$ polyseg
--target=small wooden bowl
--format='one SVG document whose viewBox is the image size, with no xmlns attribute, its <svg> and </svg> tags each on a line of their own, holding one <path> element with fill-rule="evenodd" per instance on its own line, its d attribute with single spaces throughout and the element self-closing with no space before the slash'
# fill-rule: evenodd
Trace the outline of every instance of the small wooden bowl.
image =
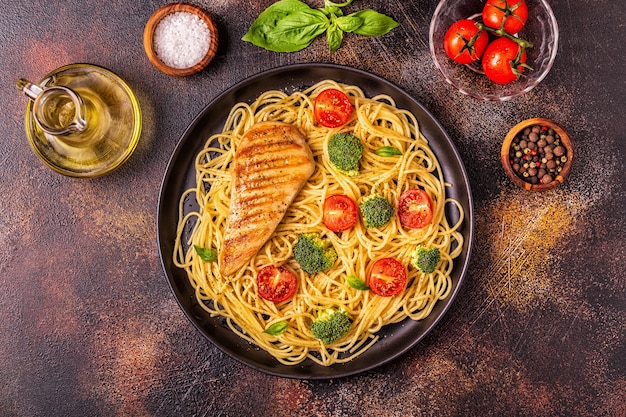
<svg viewBox="0 0 626 417">
<path fill-rule="evenodd" d="M 144 31 L 144 48 L 149 59 L 155 67 L 166 74 L 176 76 L 188 76 L 202 71 L 211 61 L 217 52 L 218 42 L 218 32 L 210 15 L 200 7 L 191 4 L 180 2 L 164 5 L 155 11 L 146 24 Z M 156 53 L 154 46 L 154 34 L 157 27 L 161 20 L 165 17 L 176 12 L 185 12 L 193 14 L 197 16 L 205 22 L 210 33 L 210 42 L 208 51 L 204 58 L 194 65 L 187 68 L 172 68 L 161 61 Z"/>
<path fill-rule="evenodd" d="M 519 123 L 510 130 L 506 136 L 501 149 L 501 162 L 506 173 L 515 184 L 524 189 L 531 191 L 544 191 L 552 189 L 563 183 L 570 174 L 574 158 L 574 148 L 569 134 L 559 126 L 550 120 L 542 118 L 530 118 Z M 546 126 L 554 130 L 560 137 L 561 144 L 565 147 L 566 151 L 567 159 L 562 169 L 551 182 L 544 184 L 541 183 L 535 184 L 528 182 L 518 176 L 511 165 L 509 153 L 511 145 L 516 136 L 526 128 L 531 127 L 537 125 Z"/>
</svg>

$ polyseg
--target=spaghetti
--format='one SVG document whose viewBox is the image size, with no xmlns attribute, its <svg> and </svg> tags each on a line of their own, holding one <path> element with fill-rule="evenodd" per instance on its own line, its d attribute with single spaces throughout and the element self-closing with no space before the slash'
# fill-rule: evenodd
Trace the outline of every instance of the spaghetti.
<svg viewBox="0 0 626 417">
<path fill-rule="evenodd" d="M 290 94 L 276 90 L 264 92 L 252 104 L 238 103 L 233 107 L 221 132 L 209 137 L 195 161 L 197 185 L 187 190 L 180 199 L 178 228 L 173 257 L 175 264 L 186 271 L 200 305 L 212 316 L 223 316 L 230 328 L 241 337 L 265 350 L 283 364 L 294 365 L 308 359 L 325 366 L 352 360 L 375 343 L 382 326 L 407 319 L 420 320 L 428 316 L 438 300 L 446 299 L 452 289 L 451 273 L 454 259 L 462 253 L 463 237 L 458 229 L 463 221 L 463 209 L 457 201 L 446 197 L 446 187 L 439 162 L 420 131 L 416 117 L 408 111 L 397 108 L 393 99 L 385 95 L 366 98 L 360 87 L 324 80 L 303 91 Z M 252 259 L 234 276 L 221 276 L 217 262 L 204 262 L 193 249 L 193 245 L 220 250 L 230 201 L 231 185 L 229 168 L 241 137 L 251 126 L 262 121 L 279 121 L 294 124 L 306 137 L 316 162 L 315 171 L 294 201 L 272 236 Z M 404 190 L 417 187 L 427 190 L 433 202 L 433 222 L 422 229 L 404 229 L 396 215 L 382 228 L 366 228 L 360 221 L 350 230 L 338 233 L 330 232 L 322 223 L 322 206 L 326 196 L 343 193 L 358 202 L 369 194 L 379 194 L 396 203 Z M 382 297 L 365 290 L 353 289 L 346 279 L 351 274 L 365 280 L 368 265 L 383 257 L 393 257 L 407 267 L 408 287 L 398 296 Z M 316 232 L 333 243 L 339 258 L 332 268 L 310 275 L 301 270 L 293 258 L 292 249 L 298 234 Z M 327 88 L 341 89 L 350 97 L 355 110 L 348 123 L 336 130 L 316 125 L 313 113 L 313 102 L 318 93 Z M 291 300 L 276 304 L 260 298 L 256 290 L 256 274 L 262 268 L 270 264 L 287 266 L 298 278 L 298 290 Z M 343 175 L 328 162 L 327 145 L 331 135 L 342 132 L 350 132 L 360 139 L 365 149 L 360 162 L 360 174 L 354 178 Z M 325 345 L 311 334 L 310 326 L 318 310 L 331 307 L 344 309 L 354 322 L 348 334 L 333 344 Z M 433 273 L 425 274 L 410 265 L 411 253 L 418 244 L 440 249 L 441 260 Z M 378 156 L 375 151 L 382 146 L 393 146 L 402 152 L 400 156 Z M 446 205 L 455 205 L 459 214 L 455 224 L 449 224 L 445 211 Z M 264 332 L 275 323 L 287 323 L 287 329 L 278 336 Z M 200 208 L 196 211 L 186 212 L 185 205 L 192 198 Z"/>
</svg>

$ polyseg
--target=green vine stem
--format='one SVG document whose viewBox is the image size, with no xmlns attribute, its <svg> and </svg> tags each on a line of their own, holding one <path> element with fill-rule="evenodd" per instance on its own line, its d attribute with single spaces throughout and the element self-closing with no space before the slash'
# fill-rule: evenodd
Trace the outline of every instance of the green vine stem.
<svg viewBox="0 0 626 417">
<path fill-rule="evenodd" d="M 496 29 L 486 26 L 480 22 L 476 22 L 476 26 L 481 30 L 485 30 L 498 36 L 503 36 L 508 38 L 512 40 L 518 44 L 522 49 L 532 48 L 533 44 L 530 42 L 520 38 L 518 38 L 509 34 L 502 29 Z"/>
</svg>

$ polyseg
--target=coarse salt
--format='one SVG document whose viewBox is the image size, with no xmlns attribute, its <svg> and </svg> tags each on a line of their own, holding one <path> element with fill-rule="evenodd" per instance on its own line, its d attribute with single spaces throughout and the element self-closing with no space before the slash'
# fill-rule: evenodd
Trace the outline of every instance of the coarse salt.
<svg viewBox="0 0 626 417">
<path fill-rule="evenodd" d="M 153 42 L 155 51 L 160 60 L 165 64 L 173 68 L 182 69 L 192 67 L 203 59 L 209 50 L 211 38 L 211 34 L 207 25 L 202 19 L 192 13 L 186 12 L 176 12 L 166 16 L 160 20 L 155 29 Z"/>
</svg>

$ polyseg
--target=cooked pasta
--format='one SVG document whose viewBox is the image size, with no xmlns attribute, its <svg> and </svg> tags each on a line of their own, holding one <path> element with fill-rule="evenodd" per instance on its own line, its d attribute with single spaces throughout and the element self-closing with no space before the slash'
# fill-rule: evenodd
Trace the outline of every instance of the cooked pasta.
<svg viewBox="0 0 626 417">
<path fill-rule="evenodd" d="M 392 98 L 385 95 L 367 98 L 359 87 L 326 80 L 299 92 L 267 91 L 250 104 L 238 103 L 233 107 L 221 133 L 210 136 L 195 161 L 197 184 L 185 192 L 180 199 L 178 231 L 173 255 L 175 264 L 186 271 L 200 305 L 212 316 L 223 316 L 234 333 L 268 352 L 283 364 L 295 365 L 308 358 L 323 366 L 350 361 L 376 343 L 378 333 L 383 326 L 407 319 L 420 320 L 428 316 L 436 303 L 449 295 L 453 286 L 450 278 L 454 260 L 461 252 L 464 238 L 458 229 L 463 221 L 463 209 L 457 201 L 446 197 L 446 186 L 439 163 L 420 130 L 416 117 L 408 111 L 397 108 Z M 240 139 L 249 128 L 261 121 L 280 121 L 294 124 L 306 137 L 315 159 L 316 170 L 301 190 L 272 236 L 252 259 L 234 276 L 221 276 L 218 262 L 204 262 L 193 249 L 194 245 L 220 252 L 231 194 L 230 167 Z M 422 229 L 403 228 L 397 216 L 381 228 L 366 228 L 360 221 L 350 230 L 337 233 L 329 231 L 322 222 L 322 207 L 326 196 L 343 193 L 358 203 L 365 195 L 380 194 L 396 204 L 402 191 L 417 187 L 426 190 L 433 201 L 433 222 Z M 366 290 L 353 289 L 346 281 L 350 274 L 365 280 L 371 262 L 384 257 L 393 257 L 407 268 L 408 287 L 398 296 L 383 297 Z M 313 274 L 303 272 L 293 258 L 292 249 L 298 235 L 315 231 L 333 243 L 339 257 L 332 268 Z M 348 123 L 340 128 L 330 129 L 315 124 L 313 102 L 318 93 L 326 88 L 336 88 L 348 94 L 355 109 Z M 256 290 L 256 273 L 266 265 L 284 266 L 297 275 L 298 287 L 293 298 L 276 304 L 259 297 Z M 364 146 L 359 175 L 354 177 L 343 175 L 330 164 L 326 148 L 331 135 L 346 131 L 358 137 Z M 348 334 L 334 343 L 325 345 L 311 334 L 310 326 L 318 310 L 329 307 L 345 309 L 354 323 Z M 441 259 L 435 272 L 426 275 L 410 264 L 411 254 L 417 245 L 440 248 Z M 392 146 L 402 151 L 400 156 L 378 156 L 375 151 L 382 146 Z M 272 324 L 287 322 L 287 329 L 279 335 L 272 335 L 265 332 Z M 456 206 L 459 215 L 454 224 L 449 224 L 445 210 L 448 205 Z M 188 199 L 196 199 L 198 211 L 188 212 Z"/>
</svg>

